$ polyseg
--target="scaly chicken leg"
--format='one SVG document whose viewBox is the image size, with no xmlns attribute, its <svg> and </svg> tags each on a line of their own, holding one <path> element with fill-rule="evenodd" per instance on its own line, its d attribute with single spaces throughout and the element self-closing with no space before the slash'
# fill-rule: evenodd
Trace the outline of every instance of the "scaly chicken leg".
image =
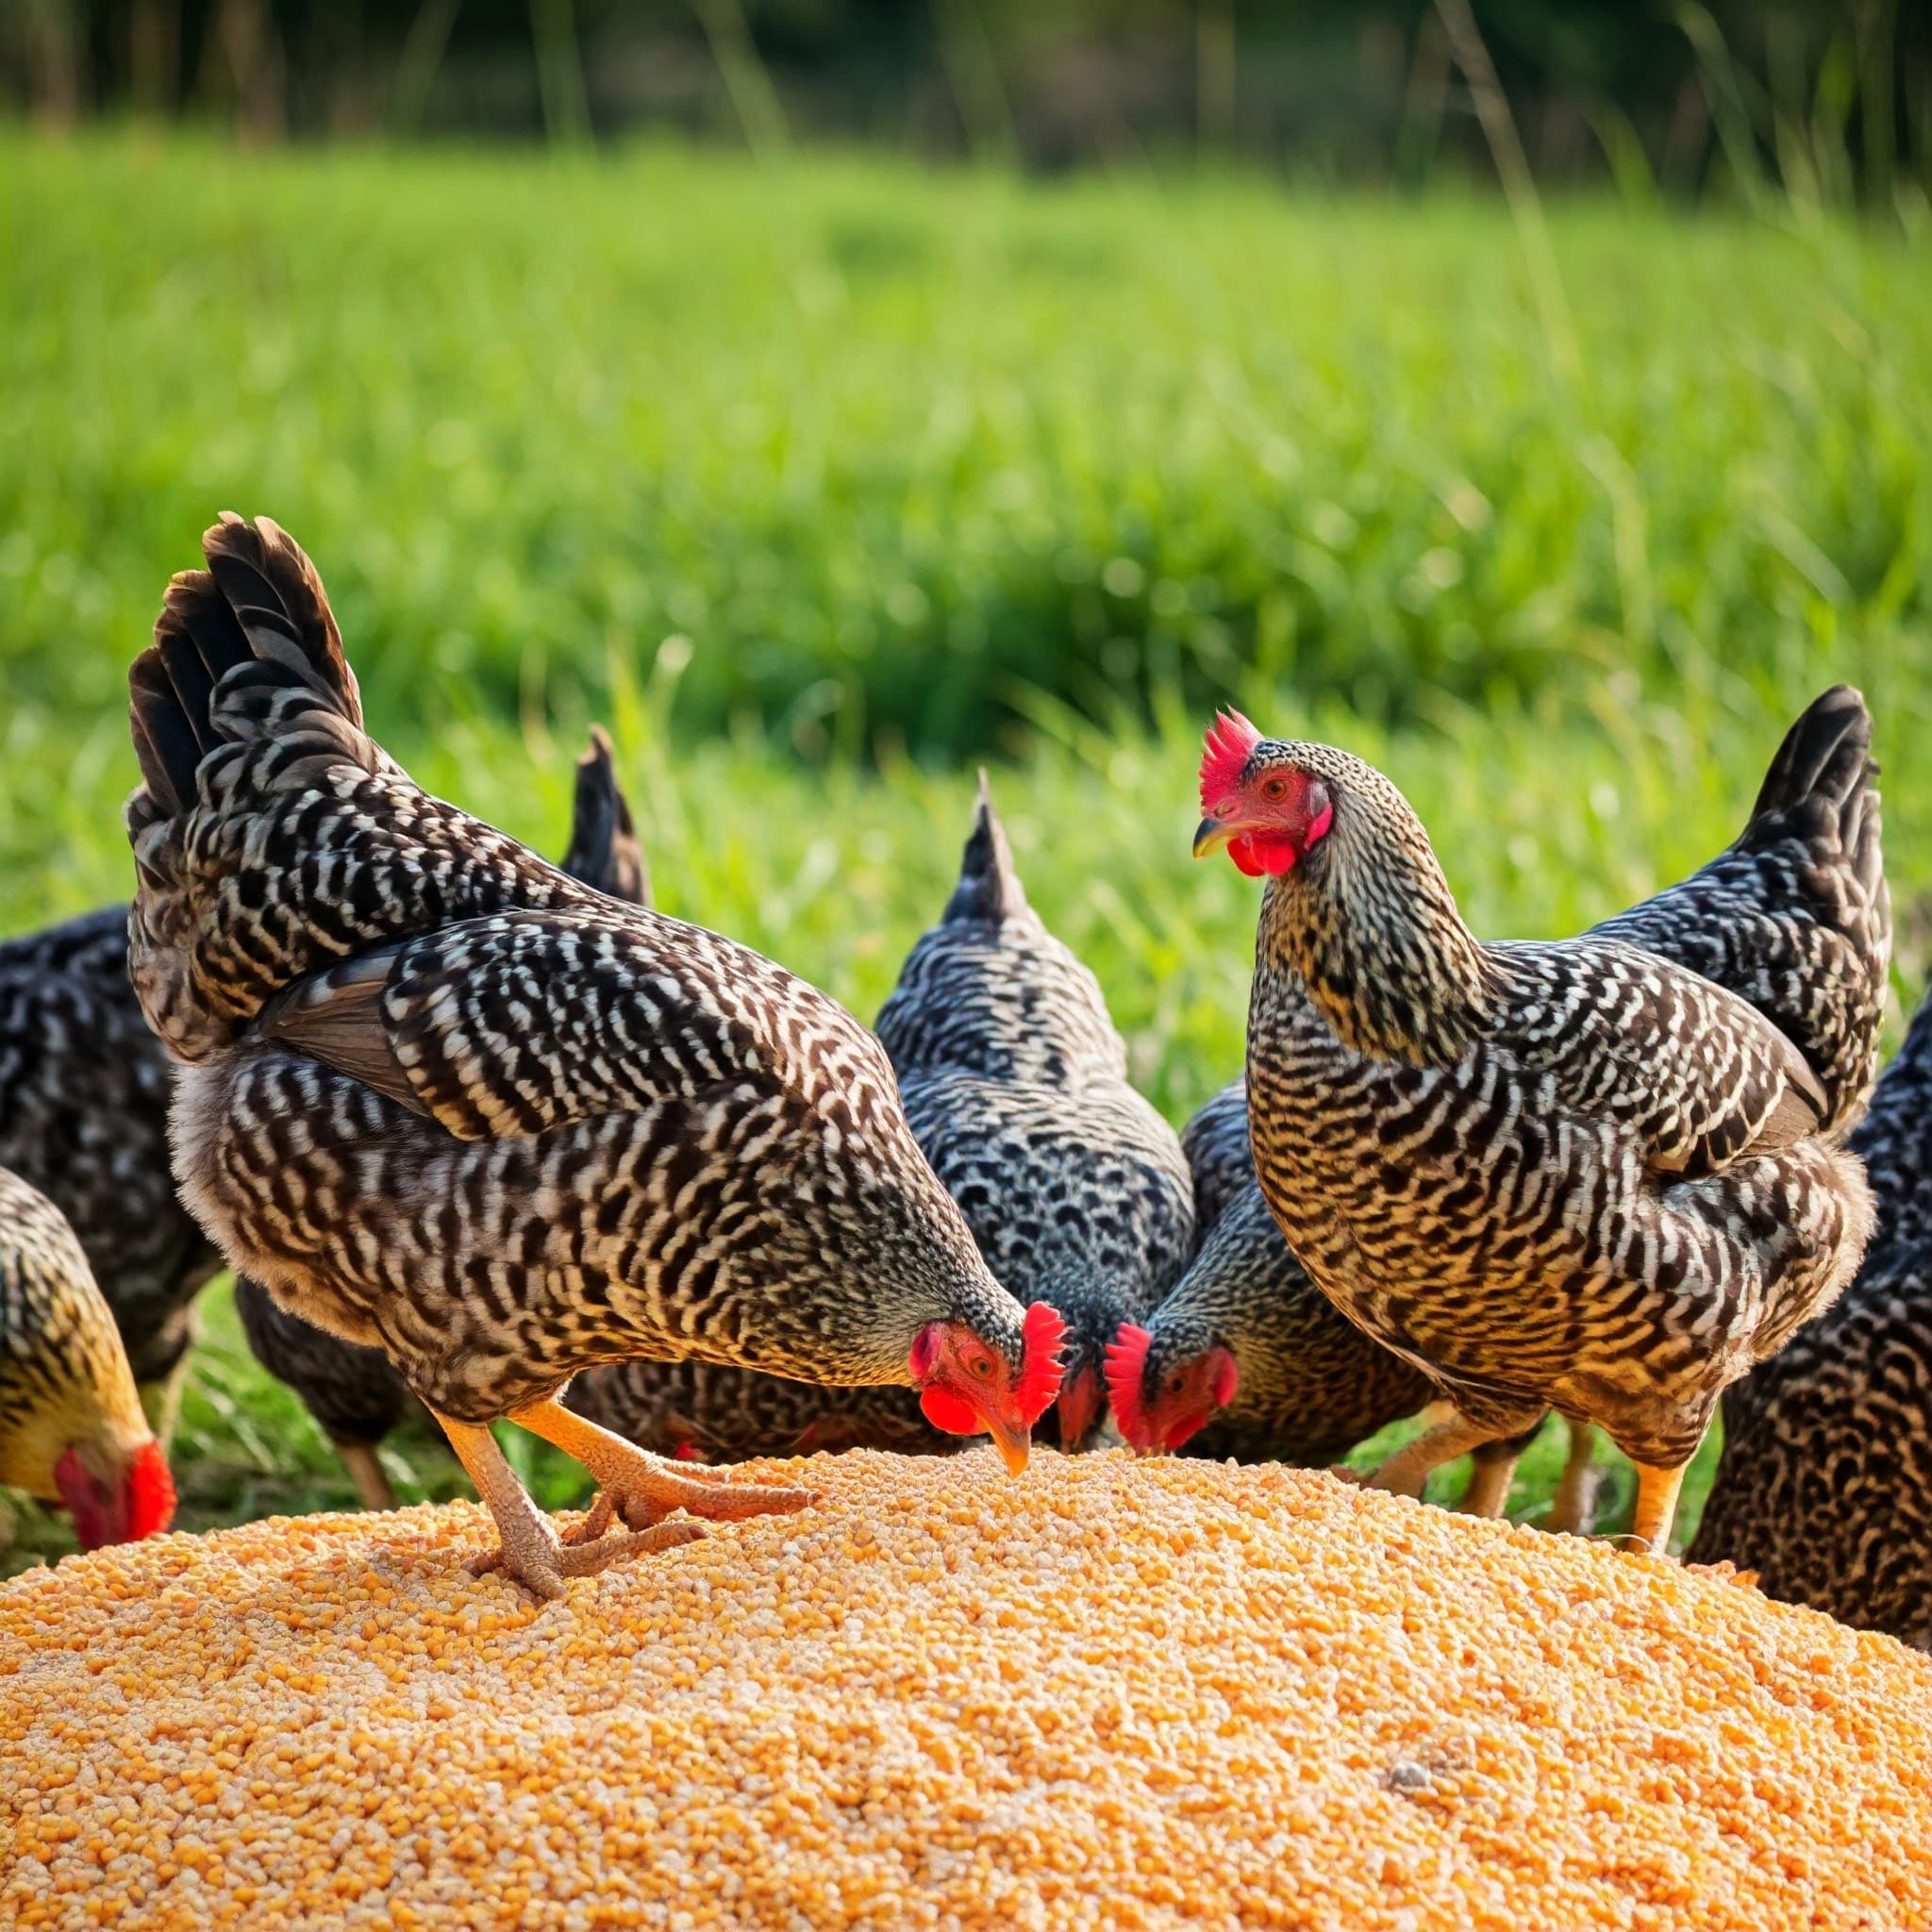
<svg viewBox="0 0 1932 1932">
<path fill-rule="evenodd" d="M 625 1557 L 675 1547 L 706 1534 L 697 1522 L 658 1523 L 638 1534 L 603 1536 L 610 1511 L 594 1509 L 569 1540 L 562 1539 L 520 1484 L 487 1425 L 459 1423 L 432 1410 L 499 1529 L 499 1547 L 471 1566 L 479 1574 L 499 1567 L 541 1597 L 553 1601 L 564 1595 L 564 1578 L 593 1574 Z"/>
<path fill-rule="evenodd" d="M 1666 1557 L 1678 1495 L 1689 1465 L 1666 1469 L 1652 1465 L 1637 1464 L 1638 1491 L 1634 1515 L 1628 1541 L 1649 1554 Z"/>
<path fill-rule="evenodd" d="M 1457 1412 L 1429 1427 L 1386 1459 L 1370 1479 L 1368 1487 L 1420 1500 L 1427 1475 L 1441 1465 L 1483 1447 L 1507 1432 L 1470 1423 Z M 1502 1497 L 1506 1497 L 1514 1458 L 1489 1464 L 1479 1463 L 1472 1477 L 1472 1491 L 1480 1482 L 1492 1489 L 1495 1469 L 1502 1470 Z M 1475 1514 L 1495 1514 L 1496 1508 L 1473 1509 Z M 1498 1508 L 1502 1498 L 1493 1498 Z"/>
<path fill-rule="evenodd" d="M 1595 1432 L 1591 1424 L 1569 1419 L 1569 1455 L 1542 1528 L 1552 1533 L 1577 1535 L 1587 1534 L 1594 1490 L 1593 1466 Z"/>
<path fill-rule="evenodd" d="M 674 1474 L 656 1457 L 586 1418 L 547 1400 L 512 1412 L 508 1419 L 543 1438 L 582 1464 L 596 1479 L 617 1515 L 633 1530 L 648 1531 L 676 1508 L 711 1521 L 738 1521 L 768 1513 L 795 1513 L 816 1503 L 816 1492 L 802 1489 L 772 1487 Z"/>
<path fill-rule="evenodd" d="M 370 1511 L 391 1510 L 398 1507 L 398 1498 L 385 1470 L 381 1465 L 375 1445 L 367 1442 L 336 1443 L 337 1454 L 357 1490 L 364 1509 Z"/>
</svg>

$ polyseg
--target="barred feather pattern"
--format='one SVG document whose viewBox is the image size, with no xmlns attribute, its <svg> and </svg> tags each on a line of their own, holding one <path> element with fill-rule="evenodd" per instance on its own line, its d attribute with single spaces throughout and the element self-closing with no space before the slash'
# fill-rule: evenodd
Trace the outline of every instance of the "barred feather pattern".
<svg viewBox="0 0 1932 1932">
<path fill-rule="evenodd" d="M 1187 1160 L 1173 1128 L 1127 1080 L 1125 1049 L 1094 974 L 1048 929 L 1025 898 L 1007 838 L 983 781 L 958 881 L 941 920 L 917 941 L 877 1021 L 915 1138 L 959 1206 L 993 1272 L 1022 1301 L 1047 1300 L 1067 1319 L 1066 1385 L 1090 1371 L 1098 1388 L 1104 1352 L 1123 1323 L 1147 1314 L 1179 1279 L 1194 1241 L 1195 1206 Z"/>
<path fill-rule="evenodd" d="M 169 1058 L 145 1024 L 128 978 L 127 907 L 110 906 L 52 928 L 0 942 L 0 1164 L 46 1195 L 78 1238 L 100 1292 L 108 1299 L 137 1380 L 158 1383 L 170 1374 L 192 1342 L 192 1297 L 220 1265 L 218 1254 L 176 1197 L 169 1167 L 166 1129 L 171 1074 Z"/>
<path fill-rule="evenodd" d="M 1877 1208 L 1877 1225 L 1863 1269 L 1838 1304 L 1724 1396 L 1724 1446 L 1715 1485 L 1690 1555 L 1696 1562 L 1728 1560 L 1756 1572 L 1766 1593 L 1822 1610 L 1853 1626 L 1880 1629 L 1922 1649 L 1932 1649 L 1932 997 L 1922 1002 L 1902 1049 L 1880 1079 L 1851 1145 L 1865 1159 Z"/>
<path fill-rule="evenodd" d="M 367 739 L 332 625 L 296 603 L 322 593 L 306 559 L 275 525 L 225 520 L 205 539 L 211 572 L 175 579 L 156 639 L 129 678 L 144 783 L 128 807 L 141 886 L 131 923 L 133 979 L 150 1022 L 183 1059 L 174 1113 L 175 1172 L 189 1205 L 228 1256 L 303 1319 L 389 1354 L 415 1392 L 445 1415 L 479 1424 L 554 1393 L 580 1368 L 630 1357 L 703 1358 L 844 1384 L 905 1381 L 910 1342 L 928 1321 L 966 1323 L 1019 1369 L 1023 1311 L 989 1274 L 955 1206 L 916 1148 L 878 1043 L 836 1004 L 746 947 L 591 891 L 492 828 L 422 792 Z"/>
<path fill-rule="evenodd" d="M 20 1488 L 49 1503 L 61 1500 L 54 1479 L 54 1461 L 71 1444 L 92 1442 L 125 1457 L 150 1438 L 109 1306 L 99 1291 L 76 1235 L 50 1200 L 13 1173 L 0 1168 L 0 1484 Z"/>
<path fill-rule="evenodd" d="M 1601 1424 L 1633 1460 L 1673 1468 L 1694 1454 L 1720 1392 L 1835 1297 L 1855 1270 L 1870 1228 L 1871 1206 L 1858 1161 L 1819 1136 L 1829 1108 L 1817 1079 L 1786 1037 L 1733 993 L 1618 940 L 1484 946 L 1464 926 L 1419 820 L 1382 774 L 1333 747 L 1262 741 L 1249 757 L 1249 777 L 1274 770 L 1322 782 L 1333 803 L 1332 827 L 1290 872 L 1271 880 L 1263 901 L 1249 1028 L 1250 1124 L 1260 1185 L 1294 1252 L 1323 1293 L 1374 1339 L 1429 1373 L 1471 1422 L 1505 1436 L 1527 1427 L 1545 1406 Z"/>
</svg>

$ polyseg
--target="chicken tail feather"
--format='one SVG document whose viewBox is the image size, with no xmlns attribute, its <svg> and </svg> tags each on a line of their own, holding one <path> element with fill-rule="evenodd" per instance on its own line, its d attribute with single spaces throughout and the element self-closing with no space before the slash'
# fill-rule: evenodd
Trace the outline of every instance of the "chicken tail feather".
<svg viewBox="0 0 1932 1932">
<path fill-rule="evenodd" d="M 577 760 L 572 839 L 561 862 L 563 871 L 597 891 L 634 905 L 648 906 L 650 899 L 648 868 L 635 830 L 628 802 L 617 779 L 611 740 L 601 726 L 591 726 L 589 746 Z"/>
<path fill-rule="evenodd" d="M 991 803 L 987 773 L 980 769 L 974 821 L 963 852 L 959 880 L 942 914 L 942 923 L 979 923 L 995 924 L 1022 911 L 1027 904 L 1004 827 Z"/>
</svg>

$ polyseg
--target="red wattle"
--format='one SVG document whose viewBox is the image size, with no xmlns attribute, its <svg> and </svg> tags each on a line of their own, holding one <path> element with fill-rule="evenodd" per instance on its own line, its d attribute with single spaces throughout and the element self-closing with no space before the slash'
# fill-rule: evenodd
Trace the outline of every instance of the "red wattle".
<svg viewBox="0 0 1932 1932">
<path fill-rule="evenodd" d="M 165 1457 L 158 1443 L 151 1441 L 136 1452 L 128 1478 L 128 1540 L 137 1541 L 166 1531 L 173 1520 L 176 1503 L 176 1490 Z"/>
<path fill-rule="evenodd" d="M 941 1431 L 962 1435 L 983 1434 L 986 1426 L 974 1406 L 956 1391 L 942 1385 L 933 1385 L 921 1391 L 920 1404 L 926 1420 Z"/>
</svg>

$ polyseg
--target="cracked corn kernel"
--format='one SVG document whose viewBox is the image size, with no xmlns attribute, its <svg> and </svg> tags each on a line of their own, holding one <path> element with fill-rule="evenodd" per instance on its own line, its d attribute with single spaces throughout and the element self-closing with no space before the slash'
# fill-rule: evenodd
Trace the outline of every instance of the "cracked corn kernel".
<svg viewBox="0 0 1932 1932">
<path fill-rule="evenodd" d="M 26 1926 L 358 1926 L 1085 1927 L 1891 1927 L 1932 1923 L 1932 1660 L 1704 1574 L 1349 1489 L 1322 1474 L 1043 1452 L 1011 1483 L 984 1450 L 953 1459 L 816 1458 L 807 1478 L 824 1498 L 807 1516 L 757 1520 L 574 1584 L 554 1607 L 460 1567 L 491 1535 L 471 1506 L 287 1521 L 107 1549 L 0 1588 L 0 1922 Z"/>
</svg>

